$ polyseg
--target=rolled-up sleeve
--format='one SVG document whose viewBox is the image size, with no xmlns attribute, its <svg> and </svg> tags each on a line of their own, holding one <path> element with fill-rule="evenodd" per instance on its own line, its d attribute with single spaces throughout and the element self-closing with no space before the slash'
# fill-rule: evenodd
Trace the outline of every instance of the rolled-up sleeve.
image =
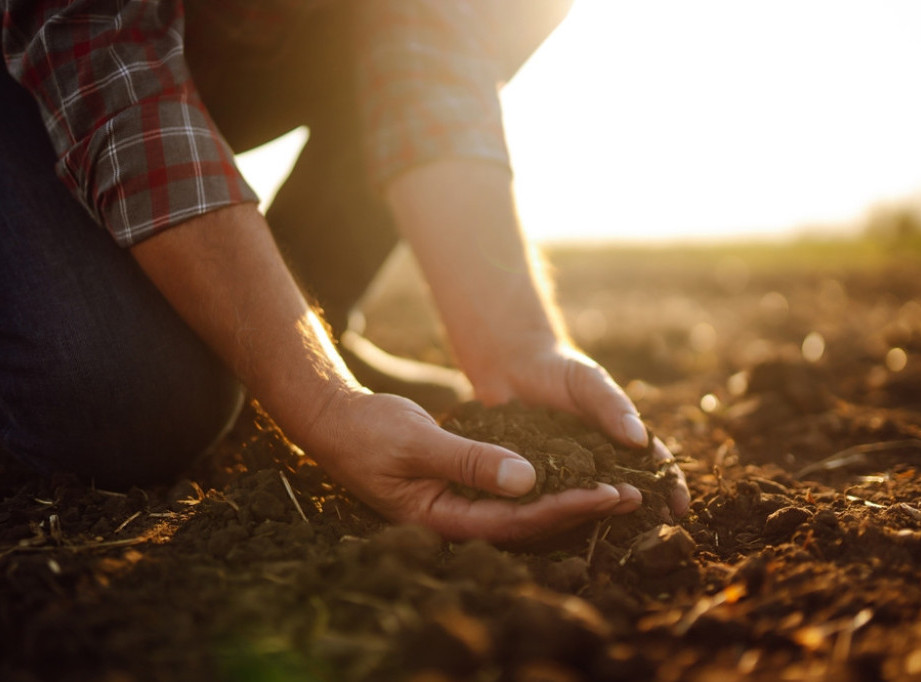
<svg viewBox="0 0 921 682">
<path fill-rule="evenodd" d="M 3 0 L 2 48 L 7 69 L 37 100 L 58 158 L 57 173 L 94 218 L 111 232 L 118 243 L 127 247 L 182 221 L 231 204 L 258 200 L 235 167 L 233 154 L 210 119 L 192 83 L 183 55 L 183 20 L 181 0 L 65 1 Z"/>
<path fill-rule="evenodd" d="M 357 80 L 366 132 L 368 165 L 372 180 L 379 187 L 410 167 L 445 157 L 474 158 L 509 165 L 498 92 L 498 69 L 475 3 L 438 0 L 363 0 L 357 21 Z"/>
</svg>

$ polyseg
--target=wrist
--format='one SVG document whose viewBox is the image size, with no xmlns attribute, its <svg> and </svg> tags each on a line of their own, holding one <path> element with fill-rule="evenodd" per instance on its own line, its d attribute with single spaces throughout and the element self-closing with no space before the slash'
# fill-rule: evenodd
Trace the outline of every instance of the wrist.
<svg viewBox="0 0 921 682">
<path fill-rule="evenodd" d="M 252 373 L 255 379 L 251 389 L 262 405 L 292 442 L 306 450 L 321 452 L 331 439 L 326 434 L 335 430 L 330 425 L 342 404 L 352 396 L 365 394 L 369 392 L 352 374 L 337 351 L 318 314 L 308 309 L 293 326 L 294 334 L 289 336 L 291 327 L 274 345 L 275 353 L 261 355 L 261 365 Z"/>
<path fill-rule="evenodd" d="M 500 346 L 488 348 L 465 370 L 474 388 L 476 398 L 487 404 L 500 404 L 516 398 L 528 401 L 527 387 L 533 381 L 535 369 L 543 366 L 544 360 L 568 354 L 573 348 L 566 338 L 546 329 L 516 336 Z"/>
<path fill-rule="evenodd" d="M 356 384 L 336 382 L 329 382 L 307 400 L 302 400 L 290 410 L 284 410 L 282 415 L 276 418 L 276 422 L 288 438 L 321 465 L 326 466 L 335 455 L 336 449 L 341 443 L 343 435 L 354 431 L 355 425 L 349 425 L 349 417 L 358 401 L 371 393 L 368 389 Z"/>
</svg>

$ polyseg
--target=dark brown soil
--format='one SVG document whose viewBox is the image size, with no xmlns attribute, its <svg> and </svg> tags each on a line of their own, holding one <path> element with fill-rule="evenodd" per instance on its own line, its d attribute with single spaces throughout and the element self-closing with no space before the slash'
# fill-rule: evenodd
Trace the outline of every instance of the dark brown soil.
<svg viewBox="0 0 921 682">
<path fill-rule="evenodd" d="M 419 527 L 390 527 L 336 486 L 307 458 L 293 451 L 254 407 L 248 410 L 222 448 L 171 489 L 137 489 L 118 495 L 60 476 L 47 480 L 0 459 L 0 680 L 65 682 L 365 680 L 559 682 L 586 680 L 690 682 L 725 680 L 921 680 L 921 259 L 911 255 L 878 255 L 829 247 L 815 253 L 803 249 L 679 252 L 556 251 L 560 298 L 578 341 L 623 383 L 647 420 L 680 459 L 692 492 L 691 512 L 675 526 L 641 513 L 604 519 L 529 551 L 506 552 L 481 542 L 446 543 Z M 368 332 L 392 350 L 431 360 L 445 357 L 423 300 L 407 284 L 377 303 Z M 567 474 L 550 466 L 544 485 Z M 591 480 L 587 467 L 575 479 Z"/>
<path fill-rule="evenodd" d="M 529 493 L 516 499 L 521 503 L 528 503 L 545 494 L 550 494 L 573 488 L 595 488 L 599 482 L 610 484 L 625 482 L 633 485 L 643 492 L 645 504 L 651 508 L 664 508 L 676 480 L 668 471 L 674 460 L 655 462 L 652 435 L 648 449 L 631 449 L 618 446 L 601 432 L 586 425 L 573 415 L 556 410 L 526 406 L 518 401 L 490 408 L 474 401 L 457 406 L 441 421 L 444 429 L 465 437 L 502 446 L 525 457 L 535 468 L 537 479 L 535 488 Z M 481 491 L 460 485 L 454 488 L 472 499 L 489 496 Z"/>
</svg>

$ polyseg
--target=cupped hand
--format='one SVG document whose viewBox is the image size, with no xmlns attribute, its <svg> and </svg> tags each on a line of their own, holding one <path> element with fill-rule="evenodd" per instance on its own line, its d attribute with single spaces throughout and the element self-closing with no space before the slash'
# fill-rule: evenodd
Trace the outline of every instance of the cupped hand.
<svg viewBox="0 0 921 682">
<path fill-rule="evenodd" d="M 451 491 L 451 481 L 506 497 L 525 495 L 535 484 L 535 470 L 522 456 L 495 445 L 469 440 L 443 430 L 423 409 L 410 401 L 394 395 L 359 392 L 341 393 L 332 398 L 305 443 L 331 477 L 390 520 L 424 524 L 450 539 L 481 538 L 499 543 L 515 543 L 558 533 L 593 519 L 633 511 L 642 503 L 639 491 L 628 485 L 611 486 L 602 484 L 591 490 L 570 490 L 559 494 L 543 496 L 536 501 L 525 505 L 506 499 L 470 500 Z"/>
<path fill-rule="evenodd" d="M 488 374 L 488 383 L 473 383 L 476 396 L 486 404 L 498 404 L 517 398 L 526 404 L 555 408 L 572 413 L 595 425 L 616 441 L 629 447 L 642 448 L 649 446 L 649 436 L 636 408 L 623 390 L 603 367 L 566 342 L 555 342 L 548 344 L 538 344 L 530 351 L 525 344 L 521 344 L 512 358 L 508 358 Z M 690 501 L 690 496 L 684 474 L 674 463 L 670 468 L 677 481 L 669 505 L 673 514 L 680 516 L 686 514 Z M 656 461 L 666 461 L 674 458 L 660 439 L 654 438 L 653 454 Z"/>
</svg>

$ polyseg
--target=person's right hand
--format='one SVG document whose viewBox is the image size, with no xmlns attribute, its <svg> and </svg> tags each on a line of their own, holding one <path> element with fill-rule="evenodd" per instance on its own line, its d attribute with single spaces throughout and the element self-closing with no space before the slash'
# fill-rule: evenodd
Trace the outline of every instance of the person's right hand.
<svg viewBox="0 0 921 682">
<path fill-rule="evenodd" d="M 647 448 L 649 435 L 634 405 L 605 369 L 565 340 L 529 344 L 519 337 L 511 351 L 506 356 L 492 352 L 485 361 L 492 363 L 488 370 L 476 374 L 490 378 L 484 387 L 473 382 L 477 397 L 487 404 L 497 404 L 516 399 L 531 405 L 541 405 L 578 415 L 587 423 L 593 424 L 621 445 L 632 448 Z M 690 494 L 684 474 L 663 442 L 656 437 L 652 444 L 652 455 L 655 462 L 673 462 L 668 468 L 674 478 L 674 485 L 663 517 L 680 517 L 687 513 L 690 502 Z"/>
<path fill-rule="evenodd" d="M 336 391 L 300 445 L 324 467 L 331 477 L 389 520 L 424 524 L 450 539 L 481 538 L 499 543 L 515 543 L 552 535 L 590 520 L 633 511 L 641 504 L 641 492 L 627 484 L 610 485 L 600 484 L 595 489 L 577 489 L 541 497 L 528 505 L 501 499 L 470 500 L 451 491 L 451 481 L 507 497 L 525 495 L 535 484 L 535 470 L 523 457 L 498 446 L 466 439 L 445 431 L 417 404 L 398 396 L 357 391 Z"/>
</svg>

